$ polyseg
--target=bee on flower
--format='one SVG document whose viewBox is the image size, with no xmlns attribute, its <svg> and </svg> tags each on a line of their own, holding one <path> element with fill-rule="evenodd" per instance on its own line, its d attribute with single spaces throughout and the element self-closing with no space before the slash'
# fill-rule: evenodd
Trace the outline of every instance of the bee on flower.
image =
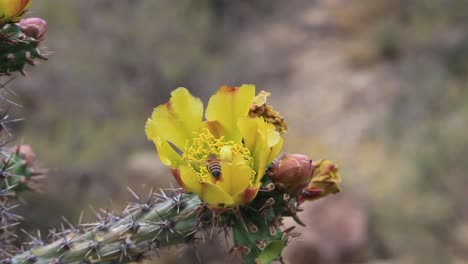
<svg viewBox="0 0 468 264">
<path fill-rule="evenodd" d="M 21 17 L 26 11 L 29 7 L 32 1 L 33 0 L 0 0 L 0 24 L 2 24 L 10 22 L 17 22 L 19 21 Z"/>
<path fill-rule="evenodd" d="M 195 193 L 212 208 L 231 208 L 248 203 L 254 199 L 259 189 L 267 167 L 279 153 L 283 144 L 282 130 L 278 128 L 278 124 L 259 114 L 252 114 L 251 109 L 255 102 L 259 101 L 254 85 L 245 84 L 239 87 L 223 86 L 211 97 L 205 111 L 205 120 L 203 120 L 203 104 L 200 99 L 192 96 L 186 88 L 179 88 L 173 91 L 168 102 L 155 108 L 145 127 L 147 138 L 155 143 L 161 161 L 169 167 L 176 180 L 186 191 Z M 264 93 L 260 93 L 261 98 L 265 97 Z M 264 105 L 264 101 L 256 106 Z"/>
</svg>

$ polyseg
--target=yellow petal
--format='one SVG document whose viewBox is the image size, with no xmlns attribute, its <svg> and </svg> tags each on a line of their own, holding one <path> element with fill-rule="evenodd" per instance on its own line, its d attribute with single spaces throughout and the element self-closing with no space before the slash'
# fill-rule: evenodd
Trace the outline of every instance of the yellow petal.
<svg viewBox="0 0 468 264">
<path fill-rule="evenodd" d="M 267 164 L 269 164 L 277 157 L 281 150 L 284 142 L 284 139 L 281 137 L 278 143 L 272 147 L 271 148 L 270 153 L 267 160 Z"/>
<path fill-rule="evenodd" d="M 245 84 L 240 87 L 236 87 L 222 86 L 210 99 L 206 111 L 206 117 L 208 121 L 212 121 L 217 120 L 223 128 L 226 133 L 225 137 L 236 142 L 240 142 L 241 138 L 237 125 L 237 121 L 240 117 L 244 117 L 248 115 L 253 100 L 255 96 L 255 86 Z"/>
<path fill-rule="evenodd" d="M 181 164 L 183 164 L 182 158 L 180 156 L 169 144 L 168 142 L 160 137 L 154 137 L 153 141 L 157 149 L 158 154 L 160 159 L 163 164 L 172 168 L 176 168 L 177 167 Z"/>
<path fill-rule="evenodd" d="M 195 131 L 202 125 L 203 105 L 200 99 L 194 97 L 184 88 L 178 88 L 171 93 L 171 98 L 168 103 L 159 106 L 154 109 L 151 119 L 149 119 L 146 128 L 146 133 L 149 139 L 152 139 L 155 135 L 159 135 L 175 145 L 182 152 L 188 141 L 192 139 L 194 130 Z"/>
<path fill-rule="evenodd" d="M 252 170 L 246 161 L 242 157 L 241 155 L 235 155 L 232 162 L 228 162 L 222 161 L 221 165 L 222 169 L 222 178 L 215 183 L 228 194 L 232 196 L 244 190 L 249 186 L 252 176 Z"/>
<path fill-rule="evenodd" d="M 250 118 L 244 117 L 246 118 L 240 118 L 238 121 L 238 127 L 241 134 L 243 138 L 244 146 L 248 148 L 251 152 L 253 151 L 257 140 L 257 127 L 258 127 L 257 123 L 254 118 Z"/>
<path fill-rule="evenodd" d="M 180 166 L 179 170 L 180 172 L 180 178 L 183 184 L 183 186 L 182 186 L 185 190 L 189 192 L 193 192 L 199 195 L 202 191 L 202 183 L 201 183 L 199 175 L 191 168 L 187 166 Z"/>
<path fill-rule="evenodd" d="M 167 141 L 167 140 L 163 138 L 157 134 L 158 130 L 155 126 L 156 124 L 154 120 L 148 119 L 146 123 L 145 130 L 147 135 L 149 139 L 153 141 L 157 149 L 158 154 L 160 159 L 162 163 L 173 168 L 177 167 L 180 164 L 182 164 L 182 160 L 180 156 L 174 149 Z"/>
<path fill-rule="evenodd" d="M 279 132 L 275 131 L 275 127 L 273 125 L 267 126 L 263 128 L 266 129 L 267 139 L 267 143 L 268 147 L 272 147 L 276 145 L 277 145 L 281 138 Z"/>
<path fill-rule="evenodd" d="M 260 168 L 263 163 L 266 163 L 266 161 L 261 161 L 262 159 L 266 159 L 268 154 L 265 152 L 267 151 L 266 146 L 266 137 L 262 138 L 259 128 L 259 123 L 261 118 L 242 118 L 238 120 L 238 125 L 241 134 L 243 138 L 244 144 L 250 151 L 253 158 L 254 166 L 253 165 L 254 170 L 258 173 Z M 262 152 L 264 153 L 262 156 Z"/>
<path fill-rule="evenodd" d="M 0 21 L 4 22 L 13 20 L 12 21 L 16 22 L 18 19 L 24 12 L 29 6 L 31 4 L 31 0 L 0 0 Z"/>
<path fill-rule="evenodd" d="M 201 185 L 202 185 L 202 189 L 200 194 L 199 195 L 201 199 L 209 204 L 209 205 L 217 207 L 221 207 L 232 206 L 234 202 L 231 196 L 218 186 L 213 184 L 209 182 L 202 182 Z"/>
<path fill-rule="evenodd" d="M 245 145 L 250 151 L 253 157 L 254 163 L 254 170 L 258 173 L 254 181 L 255 183 L 259 183 L 264 174 L 267 165 L 274 159 L 273 155 L 277 155 L 281 149 L 283 140 L 278 132 L 275 131 L 275 127 L 271 124 L 265 122 L 262 118 L 259 117 L 255 118 L 243 118 L 239 119 L 238 124 Z"/>
</svg>

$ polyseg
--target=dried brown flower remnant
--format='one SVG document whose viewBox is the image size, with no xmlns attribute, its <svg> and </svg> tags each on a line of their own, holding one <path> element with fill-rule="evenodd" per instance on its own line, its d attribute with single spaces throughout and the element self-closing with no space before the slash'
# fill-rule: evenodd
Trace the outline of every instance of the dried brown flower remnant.
<svg viewBox="0 0 468 264">
<path fill-rule="evenodd" d="M 313 163 L 314 168 L 314 173 L 312 179 L 302 193 L 302 199 L 307 200 L 314 200 L 323 197 L 327 195 L 336 193 L 340 191 L 339 183 L 341 182 L 341 177 L 337 165 L 328 160 L 321 160 L 316 163 Z"/>
<path fill-rule="evenodd" d="M 286 133 L 288 128 L 287 124 L 282 116 L 276 111 L 274 109 L 271 105 L 266 104 L 267 98 L 271 93 L 264 91 L 262 91 L 255 97 L 249 112 L 249 117 L 253 118 L 258 117 L 263 117 L 266 122 L 274 125 L 277 131 L 281 133 Z"/>
</svg>

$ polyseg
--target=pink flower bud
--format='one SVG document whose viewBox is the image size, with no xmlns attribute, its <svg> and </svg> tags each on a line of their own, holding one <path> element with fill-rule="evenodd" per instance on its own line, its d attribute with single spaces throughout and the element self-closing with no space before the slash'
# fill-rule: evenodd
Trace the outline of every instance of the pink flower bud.
<svg viewBox="0 0 468 264">
<path fill-rule="evenodd" d="M 24 34 L 29 37 L 36 39 L 38 41 L 42 41 L 44 38 L 47 31 L 47 22 L 44 20 L 40 18 L 32 17 L 33 18 L 28 18 L 22 19 L 19 23 L 20 26 Z"/>
<path fill-rule="evenodd" d="M 24 160 L 25 165 L 29 167 L 33 166 L 33 165 L 36 160 L 36 155 L 33 150 L 31 146 L 26 144 L 19 144 L 21 145 L 17 145 L 11 148 L 10 149 L 9 151 L 13 153 L 18 153 L 20 157 Z"/>
<path fill-rule="evenodd" d="M 269 175 L 275 184 L 280 186 L 284 186 L 286 192 L 292 195 L 299 193 L 304 188 L 307 186 L 311 179 L 313 174 L 314 168 L 312 165 L 312 160 L 308 157 L 304 155 L 300 154 L 289 154 L 285 155 L 279 160 L 275 162 Z"/>
</svg>

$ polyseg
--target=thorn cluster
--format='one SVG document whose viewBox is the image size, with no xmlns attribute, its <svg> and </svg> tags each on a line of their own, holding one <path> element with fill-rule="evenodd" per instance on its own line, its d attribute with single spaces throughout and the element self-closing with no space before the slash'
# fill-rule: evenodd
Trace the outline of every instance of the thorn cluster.
<svg viewBox="0 0 468 264">
<path fill-rule="evenodd" d="M 129 203 L 121 215 L 117 216 L 106 210 L 94 213 L 98 221 L 92 223 L 73 225 L 68 221 L 63 224 L 61 232 L 53 232 L 50 236 L 51 241 L 44 242 L 40 238 L 40 234 L 36 236 L 29 236 L 32 244 L 25 244 L 24 247 L 29 249 L 6 259 L 6 263 L 100 263 L 104 262 L 115 263 L 127 263 L 140 260 L 152 256 L 151 252 L 158 253 L 158 249 L 172 245 L 192 243 L 198 240 L 196 234 L 206 229 L 206 225 L 200 225 L 201 219 L 206 218 L 205 213 L 201 214 L 199 212 L 209 212 L 201 209 L 204 205 L 196 195 L 184 193 L 181 189 L 164 190 L 157 194 L 150 192 L 147 198 L 143 200 L 134 192 L 130 191 L 137 201 Z"/>
</svg>

